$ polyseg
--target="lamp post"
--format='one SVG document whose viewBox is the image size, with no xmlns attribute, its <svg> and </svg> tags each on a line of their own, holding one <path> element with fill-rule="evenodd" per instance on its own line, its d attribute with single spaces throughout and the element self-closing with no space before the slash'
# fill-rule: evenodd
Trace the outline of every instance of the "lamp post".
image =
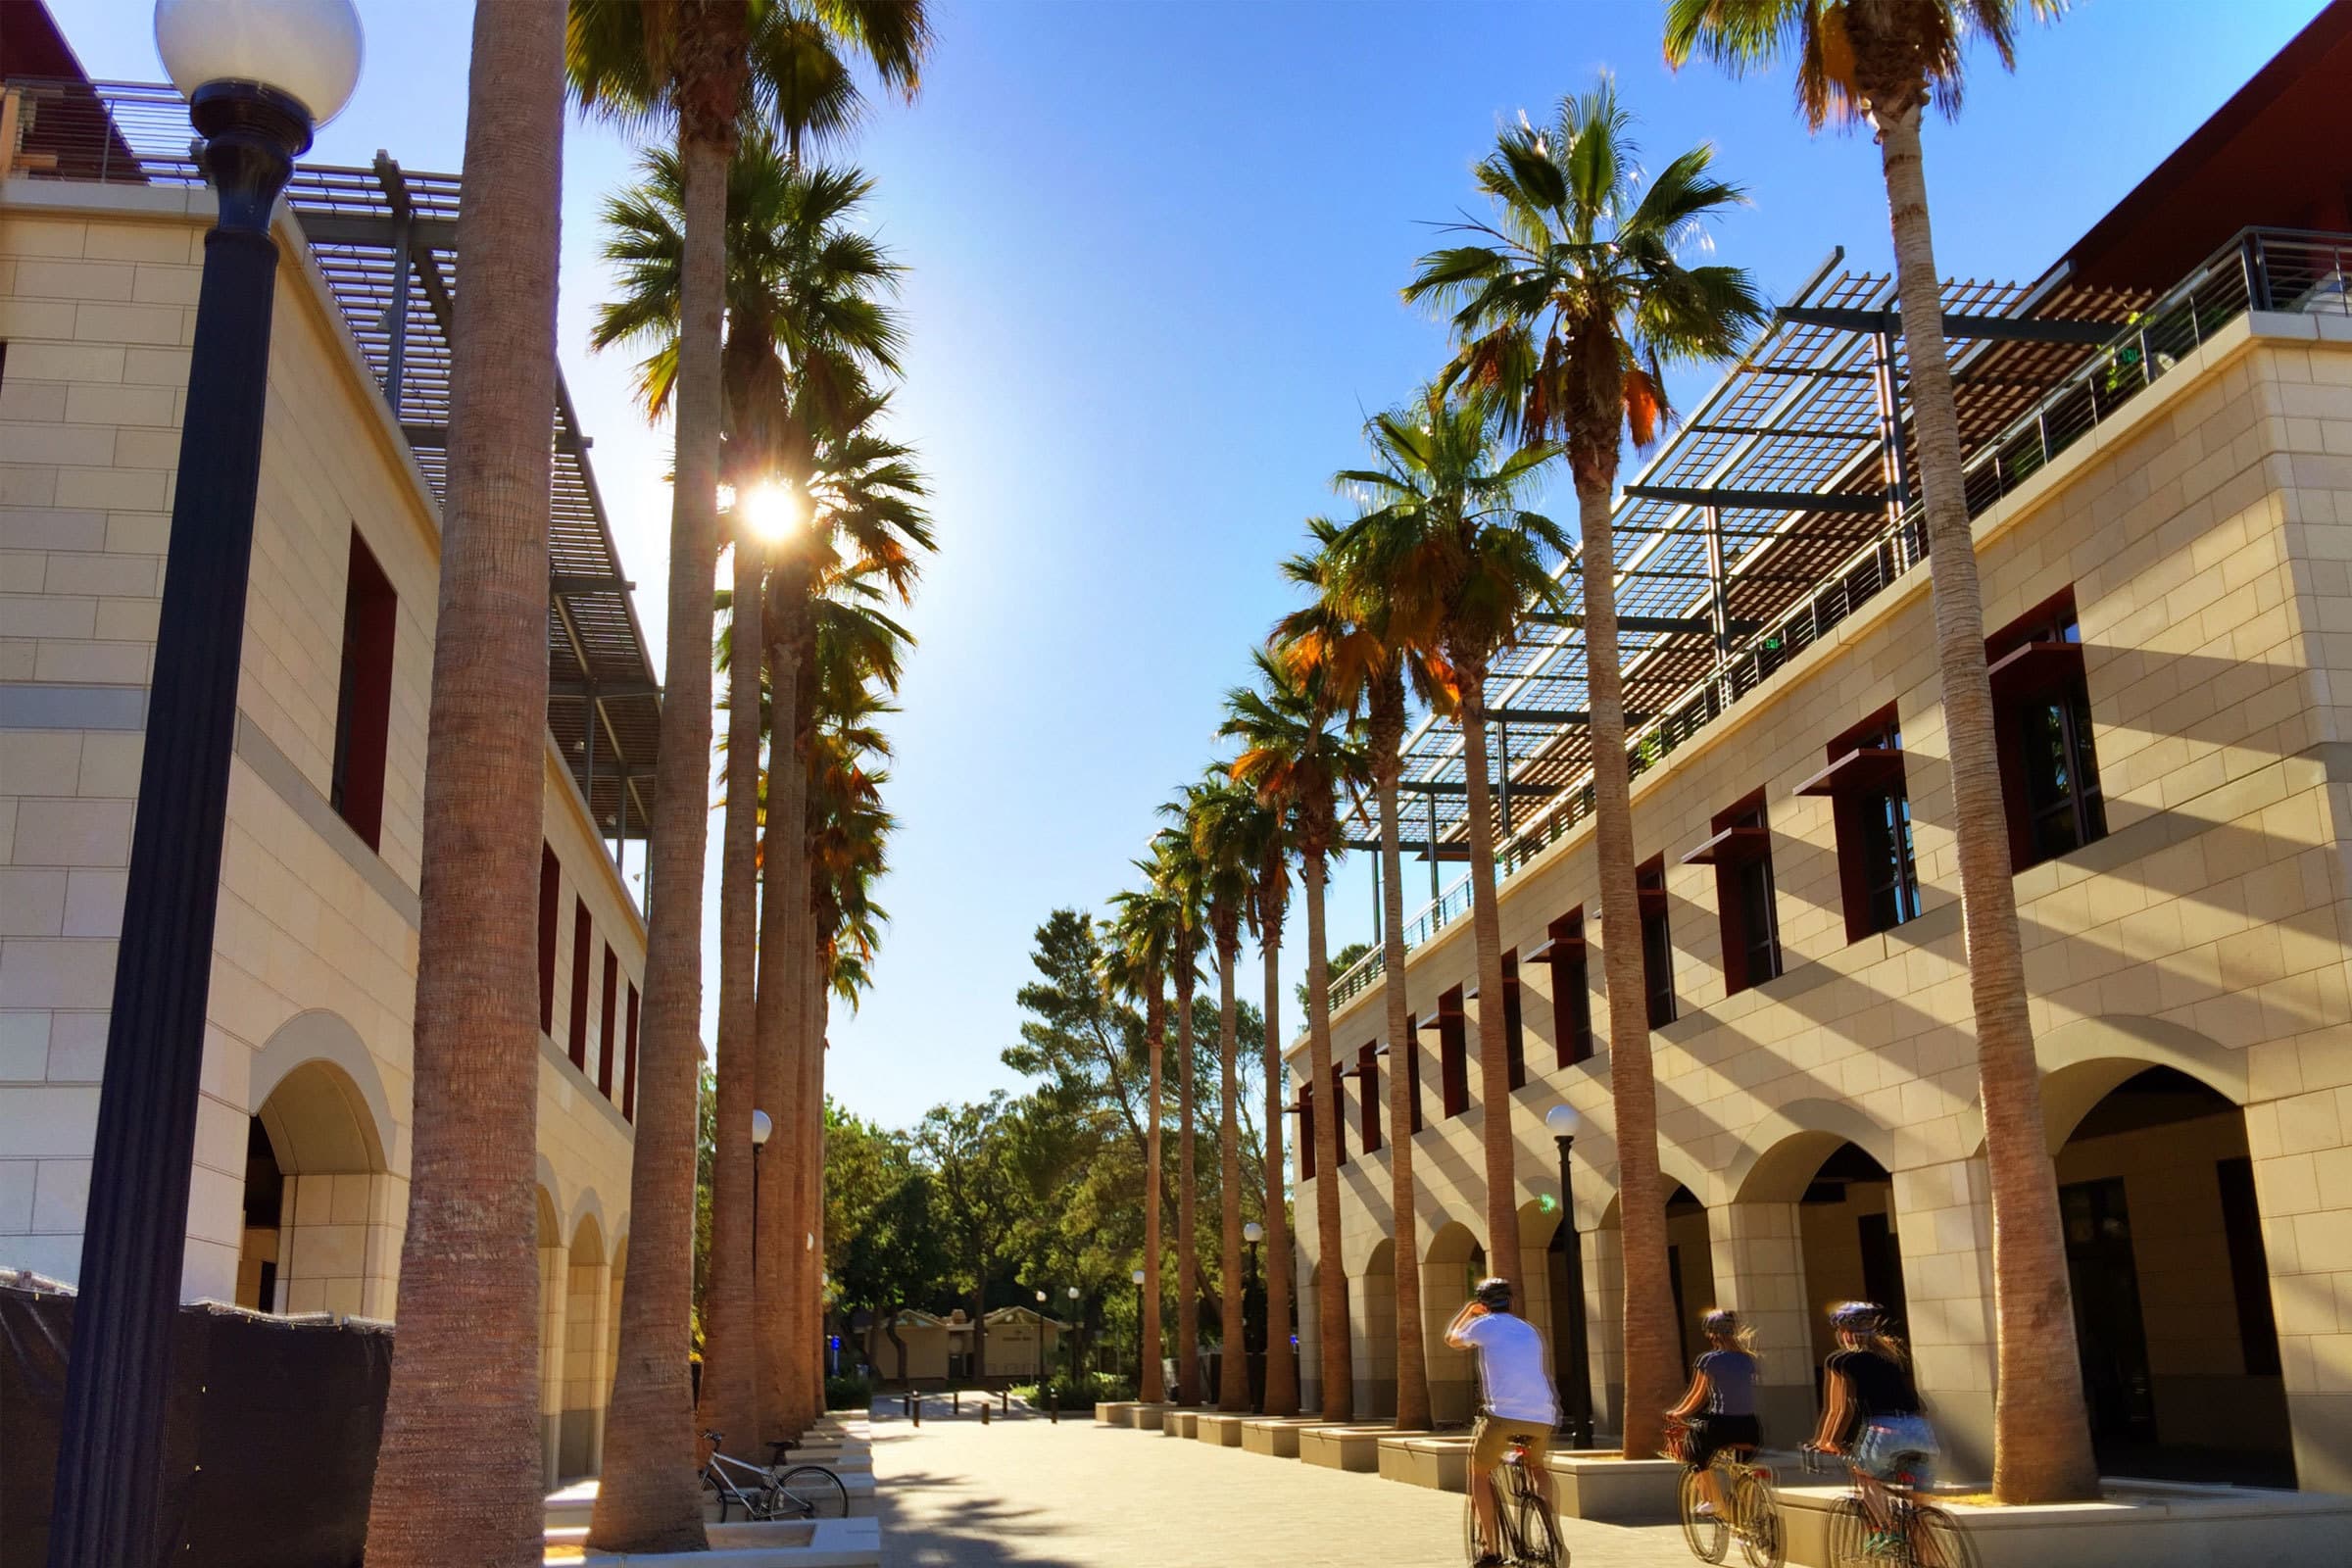
<svg viewBox="0 0 2352 1568">
<path fill-rule="evenodd" d="M 1048 1294 L 1043 1288 L 1034 1292 L 1037 1304 L 1036 1343 L 1036 1370 L 1037 1380 L 1042 1389 L 1045 1379 L 1044 1337 L 1045 1315 L 1045 1305 L 1048 1299 Z"/>
<path fill-rule="evenodd" d="M 1139 1268 L 1132 1271 L 1131 1279 L 1136 1289 L 1138 1334 L 1137 1388 L 1139 1396 L 1144 1386 L 1145 1358 L 1147 1351 L 1144 1342 L 1144 1324 L 1143 1299 L 1146 1271 Z"/>
<path fill-rule="evenodd" d="M 218 220 L 206 238 L 134 826 L 90 1175 L 73 1350 L 63 1414 L 47 1559 L 54 1568 L 103 1568 L 154 1560 L 171 1334 L 181 1279 L 265 410 L 277 249 L 270 231 L 273 206 L 316 128 L 341 110 L 358 78 L 363 36 L 350 0 L 161 0 L 154 15 L 157 47 L 204 140 L 203 162 L 218 198 Z"/>
<path fill-rule="evenodd" d="M 1244 1312 L 1241 1339 L 1253 1410 L 1262 1406 L 1261 1363 L 1252 1350 L 1249 1320 L 1249 1297 L 1258 1283 L 1258 1249 L 1264 1235 L 1264 1227 L 1253 1220 L 1244 1226 L 1243 1234 L 1248 1250 L 1248 1265 L 1245 1284 Z M 1263 1348 L 1270 1326 L 1261 1324 L 1259 1349 Z"/>
<path fill-rule="evenodd" d="M 754 1184 L 752 1192 L 752 1262 L 756 1279 L 760 1230 L 759 1216 L 760 1193 L 759 1173 L 761 1153 L 772 1133 L 772 1118 L 763 1110 L 755 1107 L 751 1116 L 751 1134 L 754 1167 Z"/>
<path fill-rule="evenodd" d="M 1068 1366 L 1069 1376 L 1074 1384 L 1079 1374 L 1077 1337 L 1074 1333 L 1069 1338 L 1067 1346 Z M 1071 1327 L 1076 1330 L 1078 1324 L 1080 1290 L 1076 1285 L 1066 1287 L 1066 1297 L 1070 1303 Z"/>
<path fill-rule="evenodd" d="M 1567 1314 L 1567 1342 L 1558 1360 L 1557 1373 L 1562 1392 L 1569 1447 L 1590 1447 L 1593 1443 L 1592 1416 L 1582 1255 L 1571 1188 L 1571 1153 L 1574 1137 L 1581 1128 L 1582 1116 L 1573 1106 L 1563 1102 L 1546 1112 L 1545 1125 L 1553 1133 L 1559 1160 Z"/>
</svg>

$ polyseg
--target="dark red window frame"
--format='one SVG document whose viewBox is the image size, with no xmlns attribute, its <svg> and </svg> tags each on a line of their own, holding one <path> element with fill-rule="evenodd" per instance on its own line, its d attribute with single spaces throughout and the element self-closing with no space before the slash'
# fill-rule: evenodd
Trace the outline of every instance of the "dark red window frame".
<svg viewBox="0 0 2352 1568">
<path fill-rule="evenodd" d="M 620 1106 L 624 1119 L 633 1122 L 634 1095 L 637 1073 L 640 1004 L 639 993 L 635 983 L 627 986 L 625 1056 Z"/>
<path fill-rule="evenodd" d="M 604 958 L 600 1017 L 599 1091 L 609 1100 L 612 1097 L 614 1085 L 618 970 L 617 956 L 608 943 L 604 949 Z"/>
<path fill-rule="evenodd" d="M 1508 1087 L 1514 1091 L 1525 1087 L 1527 1081 L 1522 1005 L 1516 950 L 1508 950 L 1501 956 L 1506 1062 Z"/>
<path fill-rule="evenodd" d="M 567 1027 L 569 1060 L 585 1074 L 587 1067 L 587 1018 L 593 932 L 585 900 L 575 899 L 572 963 Z"/>
<path fill-rule="evenodd" d="M 1338 1163 L 1344 1165 L 1349 1161 L 1345 1114 L 1346 1102 L 1346 1068 L 1343 1062 L 1335 1060 L 1329 1064 L 1328 1075 L 1330 1090 L 1330 1102 L 1334 1119 L 1335 1151 Z"/>
<path fill-rule="evenodd" d="M 1418 1134 L 1424 1130 L 1422 1079 L 1420 1069 L 1422 1055 L 1418 1046 L 1419 1028 L 1417 1015 L 1408 1013 L 1406 1023 L 1406 1037 L 1401 1049 L 1401 1058 L 1393 1063 L 1392 1070 L 1405 1074 L 1410 1120 L 1409 1128 L 1410 1134 Z"/>
<path fill-rule="evenodd" d="M 1673 1022 L 1677 1015 L 1673 969 L 1673 951 L 1662 856 L 1654 856 L 1636 870 L 1648 1027 L 1654 1030 Z"/>
<path fill-rule="evenodd" d="M 1778 976 L 1783 971 L 1769 829 L 1764 791 L 1758 790 L 1711 818 L 1711 837 L 1684 858 L 1686 863 L 1709 863 L 1714 871 L 1726 995 L 1734 995 Z"/>
<path fill-rule="evenodd" d="M 1987 638 L 1986 651 L 1995 710 L 1995 732 L 2013 873 L 2059 857 L 2107 836 L 2076 603 L 2070 586 Z"/>
<path fill-rule="evenodd" d="M 1299 1176 L 1301 1181 L 1314 1179 L 1317 1173 L 1314 1110 L 1314 1087 L 1311 1081 L 1299 1085 L 1297 1106 L 1298 1121 Z"/>
<path fill-rule="evenodd" d="M 1440 1054 L 1442 1108 L 1445 1117 L 1449 1119 L 1465 1114 L 1470 1104 L 1467 1066 L 1466 1018 L 1463 1009 L 1462 988 L 1457 986 L 1441 996 L 1439 1015 L 1434 1022 L 1440 1036 Z"/>
<path fill-rule="evenodd" d="M 1541 955 L 1551 966 L 1555 1065 L 1564 1069 L 1590 1059 L 1594 1054 L 1589 974 L 1589 954 L 1584 931 L 1582 905 L 1547 925 L 1548 942 Z"/>
<path fill-rule="evenodd" d="M 1829 797 L 1832 801 L 1841 893 L 1848 942 L 1858 941 L 1916 919 L 1922 908 L 1898 714 L 1889 703 L 1832 741 L 1826 749 L 1829 765 L 1797 788 L 1797 794 Z"/>
<path fill-rule="evenodd" d="M 538 937 L 540 1025 L 543 1033 L 552 1036 L 558 928 L 560 917 L 561 866 L 554 851 L 543 841 L 539 887 Z"/>
<path fill-rule="evenodd" d="M 356 529 L 350 535 L 336 722 L 328 803 L 370 850 L 380 849 L 398 601 L 389 580 Z"/>
<path fill-rule="evenodd" d="M 1357 1070 L 1361 1107 L 1361 1139 L 1363 1153 L 1376 1152 L 1382 1146 L 1382 1130 L 1379 1064 L 1379 1046 L 1374 1041 L 1359 1048 Z"/>
</svg>

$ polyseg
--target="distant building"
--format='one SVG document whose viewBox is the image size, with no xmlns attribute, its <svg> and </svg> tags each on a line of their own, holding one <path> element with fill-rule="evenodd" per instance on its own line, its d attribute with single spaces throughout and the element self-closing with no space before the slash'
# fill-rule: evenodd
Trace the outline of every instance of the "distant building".
<svg viewBox="0 0 2352 1568">
<path fill-rule="evenodd" d="M 946 1318 L 911 1308 L 883 1316 L 865 1329 L 864 1357 L 878 1382 L 893 1387 L 1001 1386 L 1034 1381 L 1041 1363 L 1049 1374 L 1060 1370 L 1062 1335 L 1071 1325 L 1017 1305 L 987 1313 L 983 1368 L 973 1367 L 974 1325 L 964 1308 L 956 1308 Z"/>
</svg>

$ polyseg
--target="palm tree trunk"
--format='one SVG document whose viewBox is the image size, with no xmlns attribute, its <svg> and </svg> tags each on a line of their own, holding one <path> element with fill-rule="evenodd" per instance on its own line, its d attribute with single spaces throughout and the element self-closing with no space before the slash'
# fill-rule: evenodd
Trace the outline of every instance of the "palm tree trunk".
<svg viewBox="0 0 2352 1568">
<path fill-rule="evenodd" d="M 1145 1276 L 1139 1332 L 1139 1397 L 1146 1402 L 1163 1402 L 1166 1393 L 1161 1362 L 1161 1111 L 1163 1097 L 1162 1073 L 1165 1012 L 1164 986 L 1156 973 L 1147 976 L 1151 991 L 1146 1007 L 1146 1047 L 1151 1059 L 1145 1180 Z"/>
<path fill-rule="evenodd" d="M 757 1004 L 760 1044 L 759 1092 L 760 1107 L 768 1111 L 778 1133 L 761 1163 L 756 1283 L 760 1383 L 759 1437 L 763 1441 L 795 1436 L 789 1425 L 790 1348 L 793 1343 L 793 1301 L 789 1285 L 793 1201 L 803 1151 L 794 1134 L 799 1038 L 794 958 L 803 949 L 806 920 L 805 821 L 807 774 L 796 745 L 801 661 L 797 621 L 804 600 L 781 571 L 772 574 L 766 625 L 770 714 L 766 812 L 762 843 L 762 891 Z"/>
<path fill-rule="evenodd" d="M 1297 1359 L 1290 1333 L 1292 1250 L 1286 1189 L 1279 960 L 1286 868 L 1278 858 L 1271 868 L 1260 914 L 1261 949 L 1263 960 L 1263 1060 L 1265 1099 L 1263 1225 L 1265 1252 L 1263 1412 L 1268 1417 L 1296 1415 L 1298 1405 Z"/>
<path fill-rule="evenodd" d="M 1986 664 L 1980 581 L 1965 496 L 1956 410 L 1941 323 L 1920 132 L 1920 107 L 1877 118 L 1889 208 L 1932 569 L 1937 658 L 1954 795 L 1954 825 L 1971 990 L 1979 1040 L 1980 1082 L 1992 1210 L 1994 1296 L 1997 1354 L 1994 1492 L 2004 1504 L 2095 1498 L 2099 1485 L 2083 1401 L 2065 1250 L 2030 1019 Z"/>
<path fill-rule="evenodd" d="M 724 296 L 725 183 L 733 137 L 680 131 L 685 229 L 676 402 L 675 471 L 664 694 L 648 860 L 651 888 L 637 1114 L 631 1187 L 630 1257 L 622 1294 L 617 1372 L 608 1417 L 604 1468 L 588 1537 L 592 1547 L 612 1552 L 704 1549 L 690 1374 L 695 1166 L 700 1060 L 701 949 L 709 794 L 705 771 L 711 747 L 711 587 L 715 572 L 720 342 Z M 685 25 L 681 50 L 705 55 L 724 46 L 709 21 Z"/>
<path fill-rule="evenodd" d="M 1198 1359 L 1199 1302 L 1196 1226 L 1195 1051 L 1193 1015 L 1194 958 L 1189 953 L 1181 962 L 1176 982 L 1179 1057 L 1179 1165 L 1177 1402 L 1189 1406 L 1200 1401 Z"/>
<path fill-rule="evenodd" d="M 800 1341 L 796 1349 L 795 1405 L 792 1412 L 803 1432 L 823 1414 L 822 1212 L 825 1144 L 823 1113 L 827 971 L 821 955 L 812 949 L 807 966 L 803 1031 L 804 1053 L 798 1115 L 803 1153 L 796 1206 L 798 1220 L 792 1244 L 798 1264 L 796 1287 L 800 1303 Z"/>
<path fill-rule="evenodd" d="M 538 1371 L 539 1298 L 533 1234 L 538 1060 L 534 898 L 546 798 L 542 726 L 514 720 L 545 709 L 550 411 L 554 407 L 563 100 L 564 8 L 543 3 L 481 8 L 474 18 L 461 239 L 473 280 L 457 305 L 450 476 L 425 773 L 410 1201 L 400 1268 L 405 1297 L 368 1518 L 369 1560 L 403 1568 L 464 1561 L 518 1568 L 539 1563 L 544 1548 Z"/>
<path fill-rule="evenodd" d="M 1315 1090 L 1312 1102 L 1322 1108 L 1313 1120 L 1317 1166 L 1316 1199 L 1320 1282 L 1317 1294 L 1322 1381 L 1322 1415 L 1328 1421 L 1353 1418 L 1352 1363 L 1348 1283 L 1344 1259 L 1339 1199 L 1341 1103 L 1332 1089 L 1327 943 L 1325 927 L 1325 860 L 1321 845 L 1310 844 L 1303 847 L 1302 863 L 1307 924 L 1309 1057 Z"/>
<path fill-rule="evenodd" d="M 1238 1045 L 1236 1022 L 1236 971 L 1239 955 L 1238 910 L 1229 910 L 1220 924 L 1216 942 L 1219 976 L 1220 1088 L 1221 1284 L 1219 1305 L 1221 1348 L 1218 1403 L 1226 1411 L 1247 1411 L 1250 1406 L 1248 1360 L 1244 1333 L 1244 1298 L 1239 1112 Z"/>
<path fill-rule="evenodd" d="M 1431 1425 L 1425 1332 L 1422 1314 L 1412 1108 L 1418 1051 L 1409 1022 L 1397 804 L 1402 714 L 1399 690 L 1394 725 L 1384 725 L 1376 716 L 1375 762 L 1381 823 L 1384 994 L 1390 1059 L 1389 1083 L 1393 1268 L 1396 1301 L 1396 1424 L 1400 1431 L 1428 1430 Z"/>
<path fill-rule="evenodd" d="M 1680 1386 L 1680 1342 L 1671 1287 L 1665 1221 L 1666 1197 L 1657 1157 L 1657 1121 L 1632 829 L 1609 497 L 1615 475 L 1579 473 L 1576 481 L 1583 548 L 1581 565 L 1587 646 L 1593 766 L 1595 841 L 1610 1051 L 1610 1076 L 1620 1169 L 1618 1189 L 1624 1271 L 1623 1454 L 1629 1458 L 1653 1456 L 1663 1442 L 1662 1412 L 1675 1402 Z"/>
<path fill-rule="evenodd" d="M 1495 871 L 1492 781 L 1489 777 L 1484 692 L 1485 659 L 1481 657 L 1456 659 L 1461 690 L 1459 722 L 1463 737 L 1478 1013 L 1488 1267 L 1504 1277 L 1519 1277 L 1516 1165 Z"/>
<path fill-rule="evenodd" d="M 758 911 L 757 867 L 762 574 L 761 553 L 745 529 L 734 541 L 725 808 L 722 830 L 720 911 L 720 961 L 710 1250 L 705 1302 L 705 1341 L 698 1423 L 745 1441 L 757 1436 L 759 1378 L 753 1271 L 753 1161 L 750 1132 L 758 1086 L 757 978 Z"/>
</svg>

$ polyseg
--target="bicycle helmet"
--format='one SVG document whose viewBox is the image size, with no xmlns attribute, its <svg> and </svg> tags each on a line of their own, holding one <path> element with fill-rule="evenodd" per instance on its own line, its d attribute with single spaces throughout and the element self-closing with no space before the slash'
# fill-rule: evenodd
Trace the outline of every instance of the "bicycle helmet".
<svg viewBox="0 0 2352 1568">
<path fill-rule="evenodd" d="M 1864 1335 L 1878 1333 L 1885 1327 L 1886 1315 L 1883 1308 L 1876 1303 L 1865 1301 L 1846 1301 L 1834 1306 L 1830 1313 L 1831 1324 L 1837 1331 Z"/>
<path fill-rule="evenodd" d="M 1511 1308 L 1513 1293 L 1510 1281 L 1501 1277 L 1489 1277 L 1478 1282 L 1474 1291 L 1475 1298 L 1490 1309 L 1506 1310 Z"/>
<path fill-rule="evenodd" d="M 1737 1334 L 1740 1326 L 1740 1321 L 1736 1311 L 1722 1308 L 1715 1308 L 1707 1312 L 1702 1320 L 1702 1331 L 1709 1336 L 1729 1336 Z"/>
</svg>

